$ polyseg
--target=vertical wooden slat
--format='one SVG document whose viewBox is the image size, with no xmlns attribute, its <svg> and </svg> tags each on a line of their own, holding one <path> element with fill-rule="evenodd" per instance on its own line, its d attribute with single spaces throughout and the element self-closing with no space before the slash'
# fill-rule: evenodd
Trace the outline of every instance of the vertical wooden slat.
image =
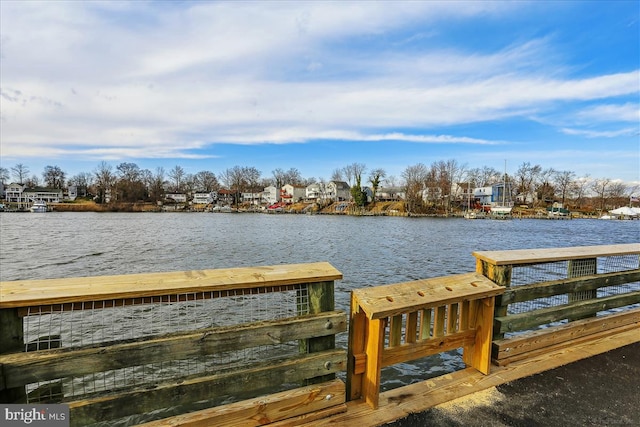
<svg viewBox="0 0 640 427">
<path fill-rule="evenodd" d="M 477 316 L 480 311 L 478 307 L 480 300 L 473 300 L 471 301 L 467 301 L 467 314 L 466 318 L 468 328 L 475 328 L 477 321 Z M 463 362 L 468 366 L 473 366 L 473 355 L 475 347 L 475 340 L 474 340 L 463 347 Z"/>
<path fill-rule="evenodd" d="M 436 337 L 440 337 L 444 336 L 445 326 L 445 316 L 446 310 L 445 306 L 440 306 L 435 309 L 434 321 L 433 336 Z"/>
<path fill-rule="evenodd" d="M 365 318 L 367 326 L 366 350 L 367 358 L 367 364 L 363 380 L 362 393 L 367 404 L 374 409 L 378 409 L 381 378 L 382 355 L 384 340 L 384 334 L 386 326 L 386 319 L 377 319 L 371 320 Z"/>
<path fill-rule="evenodd" d="M 460 320 L 460 329 L 461 331 L 465 331 L 469 329 L 470 302 L 468 301 L 463 301 L 461 305 Z"/>
<path fill-rule="evenodd" d="M 359 307 L 357 299 L 352 291 L 351 296 L 349 335 L 348 337 L 349 343 L 348 347 L 347 374 L 347 382 L 346 387 L 347 393 L 346 400 L 358 400 L 362 395 L 362 388 L 364 375 L 360 373 L 356 374 L 356 356 L 365 355 L 366 336 L 368 332 L 366 328 L 367 324 L 365 314 Z"/>
<path fill-rule="evenodd" d="M 455 333 L 458 329 L 458 303 L 452 304 L 447 306 L 447 328 L 446 332 L 449 334 Z"/>
<path fill-rule="evenodd" d="M 403 315 L 402 314 L 391 317 L 389 336 L 389 347 L 395 347 L 400 346 L 401 342 L 402 334 L 402 325 Z"/>
<path fill-rule="evenodd" d="M 417 330 L 418 314 L 417 312 L 410 312 L 407 316 L 405 339 L 405 343 L 415 343 L 416 341 Z"/>
<path fill-rule="evenodd" d="M 429 339 L 431 337 L 432 311 L 430 308 L 421 310 L 420 331 L 420 339 L 423 340 Z"/>
</svg>

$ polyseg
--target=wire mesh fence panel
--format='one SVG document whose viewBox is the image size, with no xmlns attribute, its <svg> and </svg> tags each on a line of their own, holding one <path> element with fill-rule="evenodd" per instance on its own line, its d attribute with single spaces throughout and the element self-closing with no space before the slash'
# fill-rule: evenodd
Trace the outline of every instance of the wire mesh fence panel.
<svg viewBox="0 0 640 427">
<path fill-rule="evenodd" d="M 56 348 L 82 348 L 114 344 L 184 332 L 290 318 L 310 313 L 307 284 L 193 293 L 132 299 L 55 305 L 28 308 L 23 319 L 24 350 L 28 352 Z M 128 367 L 69 378 L 32 383 L 26 386 L 27 402 L 53 401 L 159 383 L 170 379 L 202 375 L 212 375 L 222 371 L 297 354 L 298 341 L 236 350 Z"/>
<path fill-rule="evenodd" d="M 613 273 L 618 273 L 636 270 L 640 268 L 640 257 L 636 254 L 630 255 L 608 256 L 525 265 L 515 265 L 512 270 L 510 287 L 516 290 L 520 286 L 531 285 L 539 283 L 582 277 Z M 640 290 L 640 281 L 633 282 L 601 287 L 595 290 L 573 292 L 538 298 L 509 304 L 507 310 L 507 315 L 513 315 L 530 312 L 534 315 L 534 311 L 566 305 L 572 302 L 592 300 L 630 293 Z M 633 308 L 640 307 L 640 304 L 634 304 L 600 311 L 595 315 L 600 316 Z M 568 318 L 544 324 L 536 328 L 541 329 L 568 323 Z M 514 336 L 527 331 L 507 332 L 504 337 Z"/>
</svg>

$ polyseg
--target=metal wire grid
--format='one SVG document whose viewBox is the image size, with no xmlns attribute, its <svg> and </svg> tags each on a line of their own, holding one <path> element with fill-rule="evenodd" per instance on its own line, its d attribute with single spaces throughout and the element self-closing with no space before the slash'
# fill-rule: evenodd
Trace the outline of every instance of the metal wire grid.
<svg viewBox="0 0 640 427">
<path fill-rule="evenodd" d="M 262 288 L 255 290 L 236 290 L 185 294 L 168 297 L 153 297 L 142 300 L 119 300 L 98 303 L 94 302 L 61 306 L 37 307 L 29 310 L 23 320 L 25 351 L 33 351 L 59 347 L 92 346 L 117 341 L 136 339 L 158 335 L 287 318 L 310 313 L 307 285 Z M 156 383 L 173 378 L 204 374 L 210 375 L 220 371 L 298 353 L 298 341 L 274 345 L 264 346 L 188 359 L 167 361 L 80 376 L 75 378 L 34 383 L 27 386 L 28 402 L 51 401 L 72 397 Z"/>
<path fill-rule="evenodd" d="M 639 264 L 640 258 L 636 255 L 597 257 L 595 265 L 589 260 L 564 261 L 522 266 L 515 266 L 512 271 L 511 287 L 515 287 L 542 282 L 591 275 L 595 273 L 600 274 L 633 270 L 640 268 Z M 566 294 L 540 298 L 534 300 L 509 304 L 508 314 L 514 314 L 567 304 L 570 297 Z M 640 290 L 640 282 L 633 282 L 624 284 L 598 288 L 597 293 L 598 298 L 610 296 Z M 599 313 L 599 315 L 628 309 L 629 307 L 609 310 Z M 562 321 L 542 326 L 542 328 L 564 323 L 567 321 Z M 591 299 L 592 295 L 584 295 L 583 299 Z M 582 298 L 576 295 L 575 299 Z"/>
</svg>

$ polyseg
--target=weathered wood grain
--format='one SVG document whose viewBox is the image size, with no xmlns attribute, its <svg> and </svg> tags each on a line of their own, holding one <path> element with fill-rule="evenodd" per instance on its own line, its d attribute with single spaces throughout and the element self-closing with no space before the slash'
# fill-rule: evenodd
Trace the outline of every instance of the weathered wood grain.
<svg viewBox="0 0 640 427">
<path fill-rule="evenodd" d="M 493 341 L 493 358 L 498 360 L 510 358 L 537 350 L 543 349 L 563 343 L 567 346 L 582 337 L 588 337 L 598 332 L 610 330 L 624 326 L 640 324 L 640 308 L 639 308 L 595 318 L 591 318 L 526 333 L 510 338 Z"/>
<path fill-rule="evenodd" d="M 145 413 L 161 408 L 214 399 L 225 395 L 244 396 L 249 389 L 255 396 L 271 389 L 280 384 L 289 384 L 299 382 L 306 378 L 315 377 L 344 370 L 346 366 L 346 352 L 342 350 L 331 350 L 324 352 L 304 355 L 286 360 L 254 365 L 249 368 L 215 375 L 159 384 L 154 389 L 144 388 L 113 395 L 102 396 L 69 402 L 71 425 L 78 426 L 90 424 L 105 420 L 112 420 L 135 414 Z"/>
<path fill-rule="evenodd" d="M 535 312 L 525 312 L 501 317 L 497 317 L 493 320 L 501 332 L 510 332 L 526 330 L 545 324 L 573 317 L 587 316 L 602 311 L 634 304 L 640 302 L 640 291 L 633 292 L 605 297 L 594 300 L 587 300 L 543 309 L 535 310 Z"/>
<path fill-rule="evenodd" d="M 339 380 L 334 381 L 299 388 L 266 396 L 176 416 L 140 425 L 137 427 L 208 427 L 212 426 L 223 427 L 254 427 L 267 424 L 273 425 L 277 422 L 297 417 L 304 416 L 305 423 L 311 421 L 310 414 L 338 406 L 340 411 L 346 411 L 345 400 L 345 384 Z M 320 412 L 326 417 L 326 412 Z M 287 423 L 278 423 L 282 426 Z"/>
<path fill-rule="evenodd" d="M 574 292 L 598 289 L 603 287 L 620 285 L 633 282 L 640 281 L 640 269 L 636 270 L 620 272 L 608 273 L 597 275 L 543 282 L 515 287 L 508 288 L 499 299 L 500 303 L 504 305 L 519 302 L 529 301 L 535 299 Z"/>
<path fill-rule="evenodd" d="M 252 288 L 332 281 L 342 279 L 342 274 L 326 261 L 316 263 L 280 265 L 270 266 L 174 272 L 134 274 L 128 275 L 82 277 L 58 279 L 34 280 L 0 282 L 0 308 L 24 307 L 42 305 L 130 298 L 181 294 L 191 292 L 205 292 L 227 290 L 239 288 Z"/>
<path fill-rule="evenodd" d="M 602 245 L 592 246 L 585 246 L 558 248 L 532 249 L 509 250 L 503 251 L 479 251 L 473 252 L 473 256 L 478 260 L 482 260 L 494 265 L 521 265 L 562 261 L 573 259 L 591 258 L 598 257 L 640 254 L 640 243 L 632 243 L 630 244 Z"/>
<path fill-rule="evenodd" d="M 478 273 L 467 273 L 454 275 L 361 289 L 357 289 L 353 291 L 360 307 L 370 318 L 375 319 L 392 316 L 427 308 L 460 302 L 466 300 L 480 299 L 500 294 L 504 289 Z"/>
<path fill-rule="evenodd" d="M 0 355 L 0 365 L 4 365 L 0 377 L 7 387 L 16 387 L 31 383 L 67 377 L 71 377 L 172 360 L 184 359 L 266 345 L 280 344 L 310 337 L 321 337 L 346 331 L 346 313 L 336 311 L 307 316 L 226 327 L 214 328 L 130 341 L 125 343 L 108 343 L 102 346 L 76 349 L 68 348 L 4 355 Z"/>
</svg>

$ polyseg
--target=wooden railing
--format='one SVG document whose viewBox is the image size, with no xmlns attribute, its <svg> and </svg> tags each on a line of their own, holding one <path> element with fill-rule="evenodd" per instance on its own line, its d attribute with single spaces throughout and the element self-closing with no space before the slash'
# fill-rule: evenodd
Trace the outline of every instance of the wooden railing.
<svg viewBox="0 0 640 427">
<path fill-rule="evenodd" d="M 350 400 L 362 398 L 373 408 L 377 408 L 380 389 L 381 369 L 386 366 L 408 361 L 462 347 L 464 351 L 463 356 L 465 363 L 485 374 L 489 373 L 491 333 L 494 302 L 494 296 L 505 290 L 479 274 L 471 273 L 355 290 L 352 293 L 349 341 L 349 365 L 347 385 Z"/>
<path fill-rule="evenodd" d="M 128 425 L 147 422 L 149 427 L 184 425 L 262 425 L 281 421 L 287 425 L 311 423 L 327 416 L 350 418 L 347 410 L 362 401 L 367 409 L 391 405 L 380 392 L 381 370 L 385 367 L 462 347 L 462 361 L 471 368 L 456 373 L 474 383 L 499 384 L 506 371 L 567 347 L 623 337 L 628 344 L 640 326 L 640 244 L 567 248 L 476 252 L 476 272 L 352 290 L 348 349 L 335 349 L 335 334 L 347 331 L 347 316 L 334 308 L 334 282 L 343 275 L 328 263 L 29 281 L 0 282 L 0 403 L 68 403 L 73 426 L 126 418 Z M 418 397 L 413 408 L 427 409 L 429 402 Z M 346 385 L 334 374 L 346 370 Z M 442 392 L 456 397 L 467 393 L 466 389 L 454 392 Z M 480 381 L 478 371 L 492 378 Z M 153 417 L 139 415 L 154 411 Z"/>
<path fill-rule="evenodd" d="M 624 328 L 636 328 L 640 320 L 640 308 L 633 309 L 634 304 L 640 303 L 640 268 L 639 264 L 640 244 L 616 245 L 524 250 L 474 252 L 477 262 L 477 271 L 498 284 L 506 287 L 506 291 L 496 299 L 494 327 L 493 360 L 496 364 L 503 365 L 563 346 L 568 346 L 586 339 L 593 339 L 593 334 L 603 335 Z M 612 309 L 626 308 L 616 314 Z"/>
<path fill-rule="evenodd" d="M 344 391 L 336 393 L 342 382 L 331 381 L 335 373 L 346 369 L 346 350 L 335 349 L 335 334 L 346 331 L 347 323 L 345 312 L 334 311 L 334 281 L 342 278 L 341 273 L 327 263 L 263 267 L 64 279 L 6 282 L 0 283 L 0 402 L 68 403 L 72 426 L 128 417 L 137 422 L 150 419 L 138 415 L 182 405 L 182 410 L 194 410 L 188 405 L 205 400 L 211 402 L 231 396 L 244 399 L 272 390 L 278 391 L 296 384 L 326 383 L 309 388 L 308 395 L 283 409 L 269 413 L 269 405 L 261 405 L 254 415 L 274 420 L 345 403 Z M 169 326 L 182 318 L 187 320 L 168 331 L 158 324 L 167 319 Z M 129 338 L 131 329 L 139 329 Z"/>
</svg>

